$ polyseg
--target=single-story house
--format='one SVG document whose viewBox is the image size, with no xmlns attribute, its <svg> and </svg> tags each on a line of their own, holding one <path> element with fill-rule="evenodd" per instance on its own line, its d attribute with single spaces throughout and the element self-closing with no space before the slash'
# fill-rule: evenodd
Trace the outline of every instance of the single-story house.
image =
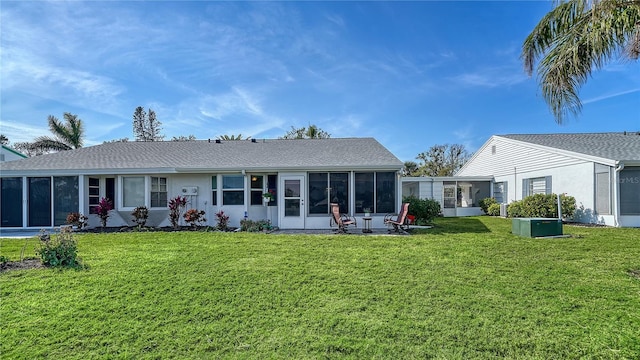
<svg viewBox="0 0 640 360">
<path fill-rule="evenodd" d="M 479 205 L 479 201 L 485 198 L 494 197 L 493 176 L 478 176 L 474 177 L 402 177 L 402 196 L 413 196 L 423 199 L 432 199 L 438 201 L 442 210 L 442 215 L 446 217 L 469 216 L 476 216 L 484 214 Z"/>
<path fill-rule="evenodd" d="M 221 210 L 230 217 L 228 225 L 238 227 L 242 219 L 269 220 L 276 226 L 287 229 L 321 229 L 330 227 L 330 202 L 339 203 L 341 212 L 359 216 L 368 210 L 372 213 L 374 227 L 383 227 L 384 214 L 398 212 L 401 201 L 400 173 L 404 164 L 374 138 L 289 139 L 256 139 L 236 141 L 204 140 L 173 142 L 116 142 L 33 157 L 1 164 L 0 180 L 1 184 L 1 227 L 35 229 L 63 225 L 69 212 L 78 212 L 89 216 L 89 227 L 99 226 L 99 218 L 93 213 L 101 198 L 109 198 L 115 206 L 106 226 L 133 225 L 132 209 L 145 205 L 150 211 L 148 226 L 169 226 L 168 201 L 177 196 L 185 196 L 188 201 L 187 207 L 206 211 L 207 225 L 216 225 L 216 213 Z M 275 194 L 274 199 L 268 203 L 262 196 L 266 193 Z"/>
<path fill-rule="evenodd" d="M 27 158 L 27 156 L 16 150 L 4 145 L 2 145 L 0 151 L 0 162 L 10 161 L 22 159 Z"/>
<path fill-rule="evenodd" d="M 575 197 L 578 209 L 574 219 L 581 222 L 624 227 L 640 227 L 640 133 L 619 133 L 543 134 L 497 135 L 491 137 L 456 174 L 456 177 L 489 176 L 494 178 L 493 195 L 502 203 L 508 203 L 536 193 L 547 193 L 566 194 Z"/>
</svg>

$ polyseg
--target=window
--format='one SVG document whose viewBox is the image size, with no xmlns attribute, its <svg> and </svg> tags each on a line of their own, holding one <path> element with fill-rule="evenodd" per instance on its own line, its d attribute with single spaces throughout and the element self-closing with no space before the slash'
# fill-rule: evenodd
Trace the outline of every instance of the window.
<svg viewBox="0 0 640 360">
<path fill-rule="evenodd" d="M 151 190 L 150 194 L 151 198 L 151 208 L 158 207 L 167 207 L 167 178 L 161 177 L 151 177 Z"/>
<path fill-rule="evenodd" d="M 100 178 L 88 178 L 89 184 L 89 214 L 96 214 L 96 209 L 99 203 L 100 197 Z"/>
<path fill-rule="evenodd" d="M 444 208 L 455 208 L 457 203 L 456 188 L 456 183 L 454 182 L 444 182 L 443 185 L 443 202 Z"/>
<path fill-rule="evenodd" d="M 263 205 L 263 198 L 262 196 L 264 192 L 263 183 L 263 176 L 257 175 L 252 175 L 250 184 L 251 192 L 251 196 L 250 205 Z"/>
<path fill-rule="evenodd" d="M 145 178 L 141 176 L 136 177 L 122 177 L 123 197 L 123 207 L 135 208 L 136 207 L 145 205 Z"/>
<path fill-rule="evenodd" d="M 244 175 L 224 175 L 222 178 L 223 205 L 244 205 Z"/>
<path fill-rule="evenodd" d="M 309 173 L 309 214 L 330 214 L 330 203 L 339 203 L 340 212 L 345 213 L 349 212 L 349 173 Z"/>
<path fill-rule="evenodd" d="M 51 226 L 51 178 L 49 177 L 35 177 L 27 179 L 28 183 L 28 226 L 32 227 L 37 226 Z"/>
<path fill-rule="evenodd" d="M 620 215 L 640 215 L 640 167 L 626 167 L 619 172 L 620 205 Z"/>
<path fill-rule="evenodd" d="M 551 180 L 551 176 L 546 177 L 541 177 L 535 178 L 523 179 L 523 198 L 531 195 L 538 194 L 552 194 Z"/>
<path fill-rule="evenodd" d="M 217 204 L 217 188 L 218 190 L 217 183 L 217 176 L 215 175 L 213 176 L 212 177 L 212 199 L 211 204 L 214 206 L 218 205 Z"/>
<path fill-rule="evenodd" d="M 19 227 L 23 226 L 22 193 L 23 185 L 22 178 L 18 177 L 13 177 L 9 178 L 1 178 L 0 181 L 1 191 L 0 195 L 1 209 L 0 214 L 2 227 Z"/>
<path fill-rule="evenodd" d="M 396 172 L 376 172 L 376 206 L 375 213 L 390 213 L 395 212 L 396 196 Z"/>
<path fill-rule="evenodd" d="M 493 196 L 497 203 L 501 204 L 507 202 L 505 201 L 507 194 L 507 182 L 496 182 L 498 183 L 494 183 L 493 190 Z M 477 199 L 480 200 L 482 199 Z"/>
<path fill-rule="evenodd" d="M 269 202 L 268 206 L 276 206 L 277 204 L 277 175 L 268 175 L 267 180 L 267 185 L 268 191 L 275 197 Z"/>
<path fill-rule="evenodd" d="M 78 177 L 74 176 L 67 176 L 63 177 L 53 177 L 53 198 L 54 220 L 54 226 L 65 225 L 67 215 L 72 212 L 78 212 L 79 208 L 79 194 Z"/>
<path fill-rule="evenodd" d="M 596 213 L 600 215 L 604 215 L 611 214 L 611 192 L 610 169 L 609 167 L 601 166 L 596 165 L 595 184 L 595 207 Z"/>
<path fill-rule="evenodd" d="M 390 213 L 395 212 L 396 196 L 396 172 L 367 172 L 365 173 L 354 173 L 355 213 L 364 213 L 366 208 L 373 213 Z"/>
</svg>

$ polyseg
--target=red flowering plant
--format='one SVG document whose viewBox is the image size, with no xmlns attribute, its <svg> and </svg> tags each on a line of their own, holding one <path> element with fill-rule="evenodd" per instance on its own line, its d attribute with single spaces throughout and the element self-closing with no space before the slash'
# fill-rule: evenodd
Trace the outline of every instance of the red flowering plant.
<svg viewBox="0 0 640 360">
<path fill-rule="evenodd" d="M 107 198 L 102 197 L 95 209 L 95 213 L 99 216 L 101 221 L 101 225 L 103 228 L 106 227 L 107 221 L 110 214 L 109 213 L 113 208 L 112 202 Z"/>
<path fill-rule="evenodd" d="M 183 217 L 187 223 L 189 223 L 192 228 L 195 229 L 204 222 L 206 222 L 206 218 L 204 217 L 205 213 L 204 209 L 199 211 L 196 209 L 190 209 L 188 210 L 187 210 Z"/>
<path fill-rule="evenodd" d="M 169 215 L 170 221 L 174 229 L 178 229 L 179 225 L 179 220 L 184 209 L 186 207 L 187 201 L 186 197 L 182 196 L 177 196 L 169 201 L 168 205 L 169 211 Z"/>
</svg>

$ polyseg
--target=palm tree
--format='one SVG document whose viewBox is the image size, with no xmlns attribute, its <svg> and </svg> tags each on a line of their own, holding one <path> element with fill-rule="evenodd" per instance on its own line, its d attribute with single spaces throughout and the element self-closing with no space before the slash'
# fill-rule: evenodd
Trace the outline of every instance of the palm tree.
<svg viewBox="0 0 640 360">
<path fill-rule="evenodd" d="M 58 119 L 50 114 L 48 117 L 49 129 L 55 137 L 41 136 L 35 139 L 33 143 L 30 145 L 34 150 L 38 150 L 42 152 L 55 152 L 81 148 L 83 145 L 84 130 L 82 120 L 77 117 L 78 116 L 67 112 L 64 115 L 65 124 Z"/>
<path fill-rule="evenodd" d="M 292 126 L 290 131 L 289 131 L 280 139 L 323 139 L 330 138 L 331 135 L 327 132 L 321 129 L 315 125 L 309 125 L 309 127 L 296 128 Z"/>
<path fill-rule="evenodd" d="M 640 0 L 560 0 L 555 8 L 546 14 L 525 40 L 522 49 L 522 58 L 526 72 L 531 76 L 536 62 L 540 60 L 538 66 L 537 73 L 543 96 L 559 124 L 563 123 L 569 114 L 577 116 L 583 107 L 577 92 L 593 71 L 601 68 L 616 55 L 622 54 L 636 61 L 640 55 Z"/>
<path fill-rule="evenodd" d="M 242 134 L 238 134 L 237 136 L 235 135 L 222 135 L 218 136 L 218 139 L 221 140 L 231 141 L 238 140 L 248 140 L 252 137 L 250 136 L 249 136 L 243 139 L 243 138 Z"/>
</svg>

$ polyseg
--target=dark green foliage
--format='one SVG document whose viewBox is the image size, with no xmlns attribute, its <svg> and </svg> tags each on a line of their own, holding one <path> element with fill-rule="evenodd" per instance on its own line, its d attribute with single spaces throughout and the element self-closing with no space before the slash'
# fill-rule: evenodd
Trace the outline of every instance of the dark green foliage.
<svg viewBox="0 0 640 360">
<path fill-rule="evenodd" d="M 74 238 L 72 231 L 70 227 L 61 227 L 59 233 L 53 237 L 46 233 L 40 234 L 40 242 L 36 250 L 36 254 L 40 257 L 43 264 L 47 266 L 56 267 L 77 267 L 79 263 L 77 256 L 77 242 Z"/>
<path fill-rule="evenodd" d="M 9 258 L 3 255 L 0 255 L 0 264 L 2 264 L 2 265 L 7 263 L 8 261 L 9 263 Z"/>
<path fill-rule="evenodd" d="M 554 218 L 558 217 L 557 204 L 557 194 L 536 194 L 524 198 L 523 200 L 510 203 L 508 207 L 508 217 L 535 217 Z M 563 219 L 568 219 L 572 218 L 575 212 L 576 208 L 575 198 L 562 193 L 560 197 L 562 216 Z"/>
<path fill-rule="evenodd" d="M 441 212 L 440 203 L 435 200 L 431 199 L 420 199 L 414 196 L 403 197 L 403 203 L 409 202 L 409 214 L 416 216 L 416 224 L 420 225 L 428 223 L 432 221 L 435 217 L 439 216 Z"/>
<path fill-rule="evenodd" d="M 479 201 L 479 205 L 484 213 L 487 214 L 488 214 L 488 210 L 491 205 L 493 204 L 497 204 L 496 200 L 493 198 L 489 197 L 487 198 L 482 199 Z"/>
<path fill-rule="evenodd" d="M 272 226 L 269 220 L 256 220 L 256 221 L 248 219 L 244 219 L 240 221 L 241 231 L 254 232 L 258 232 L 272 229 Z"/>
<path fill-rule="evenodd" d="M 493 202 L 488 208 L 486 212 L 488 216 L 500 216 L 500 204 Z"/>
</svg>

